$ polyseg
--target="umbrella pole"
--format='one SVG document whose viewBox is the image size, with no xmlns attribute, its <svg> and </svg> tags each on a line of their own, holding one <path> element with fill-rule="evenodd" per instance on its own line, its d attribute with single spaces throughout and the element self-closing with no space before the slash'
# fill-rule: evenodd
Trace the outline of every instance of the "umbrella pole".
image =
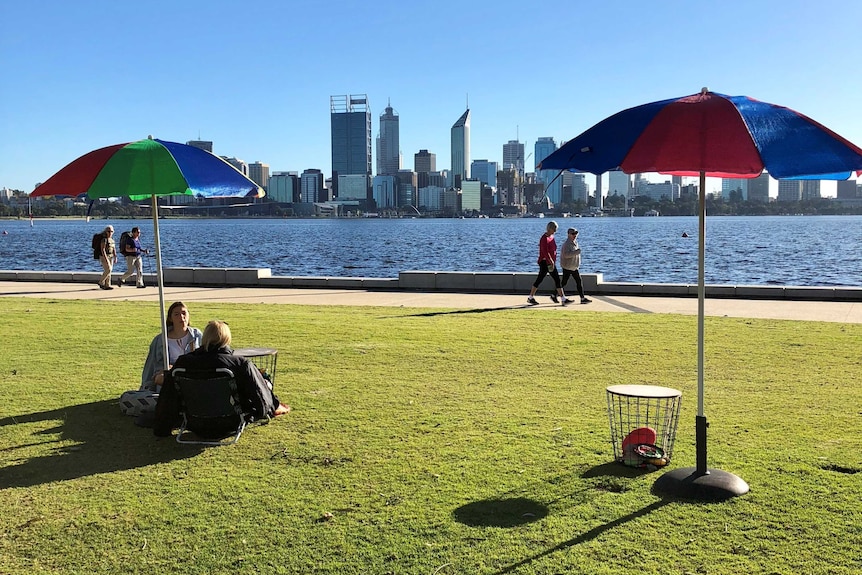
<svg viewBox="0 0 862 575">
<path fill-rule="evenodd" d="M 161 255 L 157 197 L 154 193 L 151 197 L 151 209 L 153 217 L 154 238 L 154 242 L 156 254 L 156 272 L 159 301 L 162 336 L 162 348 L 164 360 L 163 370 L 167 371 L 169 367 L 167 328 L 162 267 L 162 262 Z"/>
<path fill-rule="evenodd" d="M 704 412 L 704 328 L 705 306 L 705 213 L 706 181 L 705 172 L 701 170 L 699 185 L 699 232 L 698 255 L 698 312 L 697 327 L 698 331 L 697 340 L 697 399 L 698 403 L 696 421 L 696 465 L 697 473 L 702 474 L 708 473 L 707 464 L 707 430 L 708 424 Z"/>
<path fill-rule="evenodd" d="M 675 469 L 659 477 L 654 484 L 653 491 L 658 495 L 686 500 L 705 501 L 718 501 L 745 494 L 749 491 L 749 486 L 744 480 L 731 473 L 707 467 L 707 420 L 704 414 L 704 327 L 705 305 L 705 251 L 706 179 L 705 172 L 701 171 L 699 193 L 699 238 L 698 261 L 698 317 L 697 366 L 698 404 L 696 420 L 696 466 Z"/>
</svg>

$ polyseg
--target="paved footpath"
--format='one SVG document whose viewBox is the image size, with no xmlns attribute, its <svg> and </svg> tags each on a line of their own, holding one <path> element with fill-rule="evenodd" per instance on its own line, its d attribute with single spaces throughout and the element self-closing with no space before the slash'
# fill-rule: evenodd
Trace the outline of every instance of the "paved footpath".
<svg viewBox="0 0 862 575">
<path fill-rule="evenodd" d="M 675 297 L 611 296 L 591 296 L 592 304 L 573 303 L 565 307 L 551 303 L 547 296 L 538 296 L 539 306 L 526 305 L 526 295 L 445 293 L 439 292 L 341 290 L 325 289 L 246 288 L 198 287 L 165 287 L 165 301 L 258 303 L 273 304 L 371 306 L 465 309 L 537 309 L 556 313 L 603 312 L 660 313 L 697 315 L 697 298 Z M 848 323 L 862 323 L 862 302 L 713 299 L 705 300 L 705 313 L 709 316 L 780 319 Z M 8 282 L 0 282 L 0 297 L 17 297 L 63 299 L 86 299 L 110 301 L 159 301 L 156 287 L 140 289 L 128 286 L 111 290 L 102 290 L 93 285 L 81 283 L 37 282 Z"/>
</svg>

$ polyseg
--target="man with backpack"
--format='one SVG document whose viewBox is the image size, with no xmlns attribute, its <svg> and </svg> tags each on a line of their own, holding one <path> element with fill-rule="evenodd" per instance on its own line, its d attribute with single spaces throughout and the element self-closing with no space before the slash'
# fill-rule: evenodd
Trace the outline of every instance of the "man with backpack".
<svg viewBox="0 0 862 575">
<path fill-rule="evenodd" d="M 149 253 L 149 250 L 143 250 L 140 242 L 140 229 L 137 227 L 133 227 L 130 233 L 125 231 L 121 234 L 119 251 L 125 256 L 127 266 L 127 270 L 117 281 L 117 286 L 122 287 L 127 279 L 136 274 L 136 283 L 138 288 L 144 288 L 142 264 L 142 253 Z"/>
</svg>

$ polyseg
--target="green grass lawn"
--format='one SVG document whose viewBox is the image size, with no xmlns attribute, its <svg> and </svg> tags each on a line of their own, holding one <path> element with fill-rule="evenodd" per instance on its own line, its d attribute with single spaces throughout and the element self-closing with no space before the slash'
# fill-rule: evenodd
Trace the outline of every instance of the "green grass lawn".
<svg viewBox="0 0 862 575">
<path fill-rule="evenodd" d="M 276 389 L 295 411 L 266 425 L 252 426 L 233 447 L 199 448 L 157 438 L 118 412 L 117 399 L 122 391 L 138 387 L 147 346 L 158 329 L 158 310 L 152 303 L 2 299 L 0 319 L 0 574 L 302 573 L 351 574 L 857 574 L 862 555 L 862 325 L 721 318 L 706 318 L 706 413 L 709 419 L 709 465 L 741 476 L 752 488 L 746 496 L 713 504 L 663 501 L 650 492 L 661 472 L 644 473 L 613 463 L 604 388 L 618 383 L 672 386 L 684 393 L 672 468 L 694 465 L 694 418 L 696 411 L 696 318 L 687 316 L 522 310 L 480 311 L 219 304 L 191 304 L 192 324 L 202 328 L 213 317 L 230 322 L 236 347 L 269 346 L 279 349 Z"/>
</svg>

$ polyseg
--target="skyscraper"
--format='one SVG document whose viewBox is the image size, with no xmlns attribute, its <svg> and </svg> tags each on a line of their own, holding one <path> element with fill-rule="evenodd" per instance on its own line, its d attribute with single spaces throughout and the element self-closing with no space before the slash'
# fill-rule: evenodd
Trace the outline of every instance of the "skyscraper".
<svg viewBox="0 0 862 575">
<path fill-rule="evenodd" d="M 778 182 L 778 192 L 777 201 L 781 202 L 786 201 L 800 201 L 802 198 L 802 180 L 780 180 Z"/>
<path fill-rule="evenodd" d="M 765 203 L 769 203 L 769 182 L 770 178 L 767 172 L 763 171 L 760 175 L 747 181 L 747 196 L 745 199 L 750 202 Z"/>
<path fill-rule="evenodd" d="M 399 136 L 399 117 L 389 103 L 379 118 L 379 130 L 376 149 L 377 153 L 377 175 L 396 175 L 401 168 L 401 160 Z"/>
<path fill-rule="evenodd" d="M 508 143 L 503 145 L 503 170 L 516 170 L 519 176 L 523 177 L 524 173 L 524 164 L 525 160 L 524 153 L 524 144 L 516 140 L 514 141 L 510 140 Z"/>
<path fill-rule="evenodd" d="M 557 170 L 536 170 L 537 181 L 541 182 L 545 187 L 545 193 L 553 204 L 559 204 L 562 200 L 562 182 L 560 178 L 553 179 L 560 172 Z M 557 145 L 552 137 L 539 137 L 534 146 L 534 162 L 536 167 L 543 160 L 557 149 Z"/>
<path fill-rule="evenodd" d="M 451 129 L 451 170 L 454 186 L 459 188 L 462 181 L 470 178 L 470 111 L 469 107 L 455 123 Z"/>
<path fill-rule="evenodd" d="M 319 198 L 324 189 L 324 177 L 322 172 L 317 169 L 305 169 L 300 177 L 301 202 L 308 203 L 323 201 L 327 198 Z"/>
<path fill-rule="evenodd" d="M 472 178 L 478 180 L 491 187 L 496 187 L 497 176 L 497 172 L 499 168 L 497 162 L 489 161 L 485 159 L 479 159 L 471 162 L 471 174 Z"/>
<path fill-rule="evenodd" d="M 248 164 L 248 177 L 262 188 L 266 190 L 269 184 L 270 170 L 270 165 L 259 162 L 260 161 Z"/>
<path fill-rule="evenodd" d="M 426 149 L 421 149 L 418 153 L 414 154 L 414 171 L 418 173 L 428 173 L 437 171 L 436 164 L 436 154 L 430 152 Z"/>
<path fill-rule="evenodd" d="M 330 97 L 331 112 L 332 180 L 336 197 L 338 196 L 338 176 L 349 175 L 361 175 L 366 177 L 366 190 L 370 187 L 372 165 L 371 140 L 371 115 L 366 94 Z"/>
</svg>

